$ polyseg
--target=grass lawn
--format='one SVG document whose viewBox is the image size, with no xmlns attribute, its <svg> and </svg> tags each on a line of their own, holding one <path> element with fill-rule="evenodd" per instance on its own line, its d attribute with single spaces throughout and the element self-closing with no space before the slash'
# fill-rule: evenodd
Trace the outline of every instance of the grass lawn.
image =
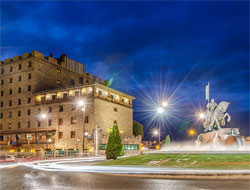
<svg viewBox="0 0 250 190">
<path fill-rule="evenodd" d="M 208 169 L 250 169 L 250 154 L 153 154 L 151 155 L 145 155 L 133 156 L 125 158 L 120 158 L 116 160 L 112 160 L 99 163 L 96 165 L 111 166 L 109 165 L 138 166 L 150 166 L 158 167 L 181 168 L 185 168 Z"/>
</svg>

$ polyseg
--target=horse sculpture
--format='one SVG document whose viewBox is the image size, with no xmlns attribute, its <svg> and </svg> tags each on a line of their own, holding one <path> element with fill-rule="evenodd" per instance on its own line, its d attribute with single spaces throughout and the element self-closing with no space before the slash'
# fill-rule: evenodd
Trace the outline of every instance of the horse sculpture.
<svg viewBox="0 0 250 190">
<path fill-rule="evenodd" d="M 230 122 L 231 120 L 231 118 L 229 114 L 227 113 L 226 112 L 227 109 L 229 104 L 231 103 L 223 101 L 221 102 L 220 102 L 218 106 L 215 107 L 215 109 L 209 111 L 208 109 L 206 116 L 207 115 L 209 115 L 209 117 L 206 117 L 206 119 L 204 123 L 203 122 L 204 129 L 205 127 L 205 132 L 212 131 L 217 128 L 219 129 L 222 127 L 220 126 L 225 126 L 225 118 L 228 117 L 227 120 L 227 122 Z"/>
</svg>

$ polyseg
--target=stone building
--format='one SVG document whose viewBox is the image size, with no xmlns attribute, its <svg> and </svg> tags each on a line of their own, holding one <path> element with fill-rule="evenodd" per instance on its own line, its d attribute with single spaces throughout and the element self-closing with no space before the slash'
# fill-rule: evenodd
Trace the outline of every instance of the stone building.
<svg viewBox="0 0 250 190">
<path fill-rule="evenodd" d="M 46 57 L 41 53 L 34 51 L 31 53 L 26 53 L 21 56 L 16 56 L 12 59 L 6 59 L 0 63 L 0 89 L 1 93 L 0 100 L 0 151 L 23 152 L 31 152 L 35 154 L 41 154 L 45 153 L 60 156 L 69 155 L 80 152 L 95 152 L 102 153 L 106 146 L 108 134 L 114 123 L 118 123 L 125 149 L 131 152 L 139 150 L 140 146 L 140 138 L 135 138 L 132 134 L 133 112 L 132 105 L 133 97 L 113 89 L 106 86 L 104 80 L 85 72 L 84 65 L 69 58 L 64 53 L 58 58 L 54 59 L 52 55 Z M 79 106 L 78 101 L 83 101 L 84 105 Z"/>
</svg>

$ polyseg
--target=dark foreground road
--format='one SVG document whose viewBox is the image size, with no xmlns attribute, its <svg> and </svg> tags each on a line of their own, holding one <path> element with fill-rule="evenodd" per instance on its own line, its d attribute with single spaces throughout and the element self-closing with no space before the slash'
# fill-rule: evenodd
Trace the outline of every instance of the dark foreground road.
<svg viewBox="0 0 250 190">
<path fill-rule="evenodd" d="M 35 190 L 55 190 L 60 189 L 75 190 L 88 190 L 92 189 L 97 190 L 155 190 L 162 190 L 160 189 L 169 190 L 207 190 L 211 189 L 216 190 L 250 190 L 250 181 L 242 181 L 238 180 L 234 181 L 189 180 L 178 180 L 156 179 L 150 179 L 127 177 L 113 176 L 98 174 L 91 174 L 79 172 L 43 171 L 30 168 L 32 167 L 22 166 L 14 167 L 5 168 L 0 170 L 0 190 L 20 190 L 24 189 Z"/>
</svg>

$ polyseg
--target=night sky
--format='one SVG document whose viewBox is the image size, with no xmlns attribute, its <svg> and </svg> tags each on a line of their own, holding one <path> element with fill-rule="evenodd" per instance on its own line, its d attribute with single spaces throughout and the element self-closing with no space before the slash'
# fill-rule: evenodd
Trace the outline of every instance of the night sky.
<svg viewBox="0 0 250 190">
<path fill-rule="evenodd" d="M 202 122 L 197 120 L 196 113 L 204 109 L 206 104 L 205 95 L 205 85 L 210 82 L 210 95 L 218 103 L 223 100 L 231 102 L 227 111 L 232 117 L 232 121 L 226 126 L 233 127 L 239 127 L 243 135 L 249 135 L 249 53 L 249 2 L 224 1 L 220 2 L 213 1 L 199 2 L 99 2 L 64 2 L 54 1 L 33 2 L 29 1 L 19 2 L 1 2 L 1 49 L 0 60 L 36 50 L 41 52 L 48 56 L 51 51 L 56 58 L 65 53 L 69 57 L 86 65 L 86 71 L 110 81 L 111 87 L 122 91 L 136 97 L 134 108 L 134 119 L 144 124 L 146 140 L 150 138 L 152 129 L 158 126 L 157 122 L 161 121 L 161 125 L 163 129 L 162 138 L 168 133 L 174 139 L 180 140 L 187 137 L 187 130 L 191 128 L 202 131 Z M 162 100 L 168 100 L 169 106 L 161 117 L 156 116 L 156 108 Z"/>
</svg>

